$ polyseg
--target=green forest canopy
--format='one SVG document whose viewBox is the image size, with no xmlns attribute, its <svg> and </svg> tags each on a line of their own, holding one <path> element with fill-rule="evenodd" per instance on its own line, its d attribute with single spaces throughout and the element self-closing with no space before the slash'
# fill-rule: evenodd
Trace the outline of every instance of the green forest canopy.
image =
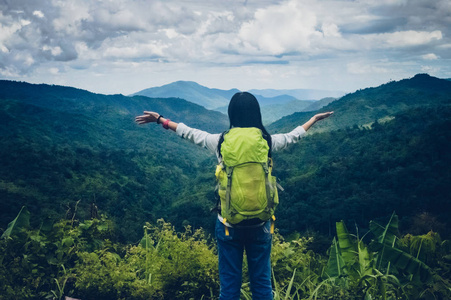
<svg viewBox="0 0 451 300">
<path fill-rule="evenodd" d="M 101 95 L 67 87 L 38 85 L 0 80 L 0 117 L 1 121 L 0 154 L 2 162 L 0 169 L 0 228 L 6 229 L 7 222 L 13 219 L 23 205 L 28 207 L 37 222 L 48 216 L 55 218 L 73 216 L 77 202 L 76 218 L 88 219 L 98 211 L 114 219 L 120 240 L 136 241 L 140 238 L 144 221 L 154 222 L 163 217 L 179 228 L 190 223 L 194 228 L 202 227 L 211 233 L 214 217 L 209 210 L 214 204 L 214 176 L 215 158 L 207 152 L 156 126 L 139 127 L 133 123 L 134 116 L 145 110 L 154 110 L 174 120 L 212 132 L 220 132 L 228 128 L 226 116 L 180 99 L 153 99 L 141 96 Z M 320 124 L 298 144 L 274 154 L 275 172 L 285 190 L 277 214 L 277 226 L 283 234 L 310 230 L 329 235 L 336 221 L 343 220 L 365 227 L 369 220 L 386 218 L 395 210 L 400 217 L 401 228 L 412 230 L 424 226 L 448 235 L 450 206 L 450 125 L 451 82 L 422 74 L 409 79 L 388 83 L 379 87 L 357 91 L 331 103 L 320 111 L 335 110 L 334 116 Z M 269 125 L 270 132 L 286 132 L 308 119 L 314 113 L 296 113 Z"/>
</svg>

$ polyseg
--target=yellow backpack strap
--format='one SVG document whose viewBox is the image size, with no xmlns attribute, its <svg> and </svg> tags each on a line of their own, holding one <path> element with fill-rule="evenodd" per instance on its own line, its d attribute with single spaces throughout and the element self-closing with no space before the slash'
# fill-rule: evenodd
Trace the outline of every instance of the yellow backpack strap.
<svg viewBox="0 0 451 300">
<path fill-rule="evenodd" d="M 262 166 L 265 173 L 265 184 L 267 203 L 267 208 L 269 209 L 273 208 L 274 204 L 273 198 L 271 196 L 271 189 L 269 180 L 270 172 L 269 168 L 267 163 L 262 163 Z"/>
<path fill-rule="evenodd" d="M 229 232 L 228 228 L 226 224 L 227 219 L 225 218 L 223 218 L 222 222 L 224 225 L 225 231 L 225 235 L 228 236 L 229 236 Z"/>
<path fill-rule="evenodd" d="M 226 207 L 224 208 L 227 215 L 228 214 L 230 213 L 231 189 L 232 183 L 232 176 L 234 168 L 235 167 L 226 167 L 227 181 L 226 193 L 225 198 L 225 205 Z"/>
<path fill-rule="evenodd" d="M 271 219 L 271 223 L 270 232 L 272 235 L 274 232 L 274 226 L 275 228 L 274 224 L 276 219 L 274 215 L 273 215 Z"/>
</svg>

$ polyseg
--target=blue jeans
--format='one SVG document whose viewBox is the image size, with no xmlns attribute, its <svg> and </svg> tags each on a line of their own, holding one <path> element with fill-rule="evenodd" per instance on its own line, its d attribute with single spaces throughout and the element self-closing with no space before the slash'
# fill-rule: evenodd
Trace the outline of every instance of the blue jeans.
<svg viewBox="0 0 451 300">
<path fill-rule="evenodd" d="M 253 300 L 272 300 L 271 271 L 270 258 L 272 239 L 272 235 L 270 232 L 271 221 L 266 222 L 264 225 L 252 228 L 228 228 L 229 236 L 225 236 L 225 229 L 223 224 L 217 219 L 215 230 L 218 248 L 220 286 L 220 300 L 238 300 L 240 297 L 240 293 L 242 281 L 242 266 L 244 249 L 246 252 L 248 263 L 248 270 L 252 295 Z"/>
</svg>

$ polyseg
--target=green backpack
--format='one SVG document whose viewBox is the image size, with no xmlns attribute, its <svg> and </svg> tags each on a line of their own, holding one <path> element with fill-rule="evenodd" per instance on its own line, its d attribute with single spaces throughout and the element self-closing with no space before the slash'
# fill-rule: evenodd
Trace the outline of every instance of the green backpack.
<svg viewBox="0 0 451 300">
<path fill-rule="evenodd" d="M 224 133 L 224 140 L 221 146 L 222 161 L 218 164 L 215 174 L 219 185 L 219 194 L 221 206 L 221 214 L 224 223 L 236 224 L 244 220 L 253 219 L 257 218 L 263 221 L 271 219 L 275 220 L 274 212 L 279 202 L 276 183 L 276 178 L 271 175 L 272 167 L 272 161 L 268 156 L 269 148 L 266 140 L 263 138 L 261 130 L 253 127 L 249 128 L 240 128 L 236 127 Z"/>
</svg>

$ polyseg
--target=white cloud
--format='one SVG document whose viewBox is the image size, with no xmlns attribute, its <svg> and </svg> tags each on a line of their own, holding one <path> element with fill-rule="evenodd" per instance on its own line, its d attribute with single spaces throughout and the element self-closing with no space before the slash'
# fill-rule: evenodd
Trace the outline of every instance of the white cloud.
<svg viewBox="0 0 451 300">
<path fill-rule="evenodd" d="M 14 57 L 15 61 L 19 62 L 23 64 L 28 67 L 32 65 L 35 61 L 31 55 L 27 53 L 16 53 Z"/>
<path fill-rule="evenodd" d="M 415 46 L 420 45 L 427 44 L 433 41 L 442 39 L 442 35 L 441 31 L 434 31 L 430 32 L 422 31 L 410 31 L 405 31 L 401 32 L 389 33 L 379 35 L 379 36 L 383 42 L 384 40 L 386 44 L 390 46 L 400 47 Z"/>
<path fill-rule="evenodd" d="M 84 1 L 55 1 L 55 4 L 53 8 L 58 12 L 53 16 L 51 23 L 54 33 L 59 33 L 59 32 L 67 34 L 72 37 L 81 35 L 82 28 L 82 24 L 87 21 L 90 17 L 91 6 L 88 2 Z"/>
<path fill-rule="evenodd" d="M 361 0 L 361 3 L 363 3 L 367 5 L 376 6 L 386 6 L 384 5 L 393 6 L 399 6 L 406 5 L 408 2 L 408 0 Z"/>
<path fill-rule="evenodd" d="M 316 29 L 317 23 L 316 15 L 299 1 L 292 0 L 277 6 L 272 6 L 257 10 L 253 19 L 243 24 L 239 32 L 239 37 L 247 44 L 254 48 L 259 52 L 274 55 L 279 55 L 292 52 L 300 52 L 304 50 L 308 50 L 313 38 L 322 36 L 321 32 Z"/>
<path fill-rule="evenodd" d="M 20 22 L 15 22 L 11 24 L 0 24 L 0 43 L 3 43 L 8 40 L 12 38 L 12 37 L 17 31 L 23 27 Z"/>
<path fill-rule="evenodd" d="M 120 47 L 112 46 L 106 47 L 104 53 L 103 51 L 103 56 L 109 58 L 127 59 L 130 58 L 142 58 L 147 57 L 156 56 L 160 57 L 164 55 L 164 52 L 167 47 L 166 45 L 158 43 L 151 42 L 147 44 L 141 44 L 125 46 Z"/>
<path fill-rule="evenodd" d="M 169 39 L 173 39 L 178 37 L 181 35 L 177 33 L 175 29 L 171 28 L 167 28 L 169 29 L 162 29 L 162 30 L 166 35 Z"/>
<path fill-rule="evenodd" d="M 61 55 L 63 51 L 62 50 L 59 46 L 54 47 L 50 47 L 46 45 L 43 47 L 43 51 L 48 51 L 52 54 L 50 55 L 56 56 Z"/>
<path fill-rule="evenodd" d="M 222 12 L 209 12 L 205 18 L 201 20 L 200 25 L 197 30 L 197 34 L 202 35 L 211 35 L 223 33 L 228 33 L 236 31 L 239 23 L 237 21 L 233 12 L 229 11 Z"/>
<path fill-rule="evenodd" d="M 42 11 L 36 10 L 34 12 L 33 10 L 33 15 L 39 18 L 44 18 L 44 15 Z"/>
<path fill-rule="evenodd" d="M 49 71 L 52 75 L 57 75 L 59 73 L 59 69 L 57 68 L 50 68 Z"/>
<path fill-rule="evenodd" d="M 394 49 L 427 45 L 435 41 L 440 41 L 443 37 L 441 31 L 434 31 L 430 32 L 424 31 L 401 31 L 390 33 L 373 34 L 363 35 L 355 35 L 351 38 L 354 39 L 356 44 L 367 49 L 384 49 L 389 48 Z"/>
<path fill-rule="evenodd" d="M 432 74 L 438 73 L 440 71 L 440 67 L 426 66 L 422 66 L 421 69 L 422 72 Z"/>
<path fill-rule="evenodd" d="M 96 86 L 93 79 L 89 82 L 91 74 L 115 79 L 127 74 L 138 74 L 137 70 L 145 70 L 160 80 L 172 78 L 190 80 L 186 76 L 200 77 L 199 72 L 208 73 L 207 79 L 218 73 L 217 80 L 231 82 L 236 78 L 233 74 L 247 69 L 259 79 L 255 84 L 297 84 L 297 77 L 308 79 L 310 84 L 315 84 L 334 67 L 334 73 L 345 80 L 350 73 L 360 82 L 379 73 L 378 80 L 395 72 L 390 62 L 406 63 L 397 65 L 406 74 L 420 70 L 425 63 L 444 66 L 437 73 L 451 70 L 449 66 L 451 38 L 451 2 L 447 0 L 361 0 L 357 1 L 339 0 L 276 0 L 220 1 L 198 0 L 192 1 L 170 0 L 111 0 L 105 1 L 83 0 L 76 1 L 56 0 L 23 1 L 0 1 L 0 72 L 3 76 L 51 76 L 50 69 L 59 70 L 54 77 L 68 85 L 73 75 L 90 86 Z M 105 85 L 117 87 L 132 85 L 125 82 Z M 238 81 L 251 81 L 252 76 L 244 75 Z M 142 71 L 135 81 L 146 77 Z M 221 80 L 225 73 L 232 78 Z M 310 78 L 305 72 L 316 75 Z M 450 73 L 441 77 L 451 77 Z"/>
<path fill-rule="evenodd" d="M 322 26 L 322 31 L 325 37 L 341 37 L 341 34 L 337 25 L 333 23 L 323 23 Z"/>
<path fill-rule="evenodd" d="M 391 69 L 384 68 L 386 67 L 379 66 L 375 64 L 371 64 L 368 62 L 353 62 L 347 64 L 347 71 L 351 74 L 380 74 L 389 73 Z"/>
<path fill-rule="evenodd" d="M 429 53 L 429 54 L 422 55 L 422 58 L 425 60 L 437 60 L 439 57 L 433 53 Z"/>
</svg>

